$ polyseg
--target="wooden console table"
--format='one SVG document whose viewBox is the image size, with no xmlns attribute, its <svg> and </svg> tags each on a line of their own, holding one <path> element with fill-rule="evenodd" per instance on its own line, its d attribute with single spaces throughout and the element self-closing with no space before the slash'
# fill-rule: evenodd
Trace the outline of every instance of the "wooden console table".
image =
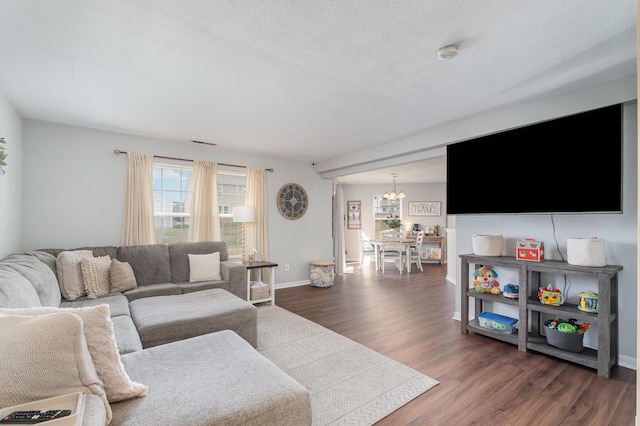
<svg viewBox="0 0 640 426">
<path fill-rule="evenodd" d="M 441 236 L 431 236 L 425 235 L 423 239 L 423 245 L 428 244 L 437 244 L 440 251 L 440 255 L 438 259 L 430 258 L 423 258 L 421 253 L 421 261 L 437 261 L 441 264 L 443 264 L 445 251 L 444 249 L 445 241 L 445 237 Z M 422 248 L 421 251 L 422 253 Z"/>
</svg>

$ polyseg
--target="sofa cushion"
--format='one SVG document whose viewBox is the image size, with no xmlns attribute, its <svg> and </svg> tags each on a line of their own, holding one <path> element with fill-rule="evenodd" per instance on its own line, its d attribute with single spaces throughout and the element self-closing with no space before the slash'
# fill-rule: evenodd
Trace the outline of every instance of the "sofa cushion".
<svg viewBox="0 0 640 426">
<path fill-rule="evenodd" d="M 110 290 L 110 272 L 111 260 L 110 256 L 101 256 L 97 257 L 83 258 L 80 263 L 83 282 L 88 299 L 93 299 L 107 295 Z"/>
<path fill-rule="evenodd" d="M 93 257 L 93 253 L 88 250 L 78 250 L 74 251 L 63 251 L 57 256 L 56 265 L 60 290 L 63 297 L 68 300 L 74 300 L 85 295 L 85 292 L 80 263 L 83 258 L 89 257 Z"/>
<path fill-rule="evenodd" d="M 58 307 L 61 301 L 60 290 L 57 279 L 52 269 L 36 257 L 30 253 L 16 253 L 8 256 L 1 260 L 0 264 L 4 264 L 18 272 L 26 278 L 37 292 L 41 305 Z M 55 261 L 53 256 L 47 255 Z"/>
<path fill-rule="evenodd" d="M 57 257 L 49 253 L 42 251 L 35 250 L 27 253 L 37 258 L 49 267 L 57 278 L 56 261 Z"/>
<path fill-rule="evenodd" d="M 137 286 L 135 275 L 131 266 L 128 262 L 122 262 L 116 259 L 112 259 L 110 266 L 110 293 L 121 293 L 136 288 Z"/>
<path fill-rule="evenodd" d="M 151 348 L 122 356 L 122 361 L 133 380 L 147 383 L 151 390 L 147 397 L 112 404 L 113 424 L 122 426 L 167 424 L 167 419 L 188 419 L 188 425 L 299 426 L 310 425 L 312 413 L 309 391 L 258 352 L 232 331 L 226 330 Z"/>
<path fill-rule="evenodd" d="M 0 307 L 5 308 L 24 308 L 28 307 L 41 306 L 40 299 L 35 289 L 25 277 L 14 269 L 6 265 L 0 264 Z"/>
<path fill-rule="evenodd" d="M 169 258 L 169 250 L 167 244 L 154 244 L 152 245 L 124 246 L 118 247 L 118 260 L 129 263 L 134 272 L 138 287 L 151 284 L 171 282 L 171 272 Z"/>
<path fill-rule="evenodd" d="M 171 266 L 171 281 L 175 283 L 188 282 L 190 277 L 189 254 L 208 254 L 216 252 L 220 252 L 220 261 L 228 261 L 228 253 L 226 243 L 222 242 L 208 241 L 191 243 L 186 242 L 180 243 L 175 243 L 168 246 L 169 250 Z"/>
<path fill-rule="evenodd" d="M 178 283 L 174 284 L 181 289 L 181 293 L 190 293 L 210 289 L 219 288 L 224 290 L 229 291 L 229 281 L 225 280 L 219 280 L 215 281 L 210 281 Z"/>
<path fill-rule="evenodd" d="M 257 346 L 257 309 L 254 305 L 243 300 L 222 289 L 212 289 L 192 293 L 170 296 L 163 296 L 144 298 L 135 300 L 130 303 L 131 316 L 140 336 L 144 348 L 146 348 L 226 329 L 233 330 L 255 347 Z"/>
<path fill-rule="evenodd" d="M 124 293 L 129 302 L 142 298 L 158 296 L 178 295 L 182 293 L 181 287 L 173 283 L 157 283 L 137 287 Z"/>
<path fill-rule="evenodd" d="M 85 298 L 77 299 L 74 301 L 62 301 L 59 307 L 68 308 L 91 307 L 103 304 L 109 304 L 110 313 L 112 317 L 124 315 L 130 316 L 130 313 L 128 300 L 123 294 L 118 294 L 116 295 L 110 295 L 95 299 L 89 299 Z"/>
<path fill-rule="evenodd" d="M 219 251 L 214 253 L 206 254 L 188 254 L 190 271 L 189 282 L 216 281 L 221 280 L 220 271 L 220 255 Z"/>
<path fill-rule="evenodd" d="M 21 309 L 0 309 L 0 314 L 6 314 L 26 316 L 45 315 L 61 312 L 73 313 L 82 319 L 82 327 L 87 347 L 97 374 L 104 386 L 104 390 L 108 401 L 113 402 L 146 395 L 148 390 L 147 386 L 132 381 L 123 367 L 117 347 L 113 324 L 111 320 L 108 305 L 104 304 L 98 306 L 83 308 L 58 308 L 44 307 Z"/>
<path fill-rule="evenodd" d="M 119 316 L 111 317 L 113 325 L 118 351 L 121 355 L 132 352 L 138 351 L 143 349 L 142 343 L 136 328 L 130 316 L 121 315 L 123 316 Z"/>
<path fill-rule="evenodd" d="M 116 258 L 117 256 L 118 246 L 90 246 L 88 247 L 81 247 L 74 250 L 90 250 L 96 258 L 97 257 L 108 256 L 112 258 Z"/>
<path fill-rule="evenodd" d="M 83 332 L 83 320 L 78 316 L 69 312 L 57 312 L 55 313 L 32 316 L 0 315 L 0 381 L 2 388 L 0 395 L 0 407 L 16 405 L 68 393 L 81 392 L 94 394 L 101 397 L 107 414 L 107 421 L 111 420 L 111 410 L 104 391 L 103 385 L 96 372 Z"/>
</svg>

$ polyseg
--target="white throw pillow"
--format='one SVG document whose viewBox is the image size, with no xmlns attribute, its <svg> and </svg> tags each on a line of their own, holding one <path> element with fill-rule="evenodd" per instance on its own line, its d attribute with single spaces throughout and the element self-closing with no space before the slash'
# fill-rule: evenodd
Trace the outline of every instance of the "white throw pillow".
<svg viewBox="0 0 640 426">
<path fill-rule="evenodd" d="M 98 377 L 103 383 L 107 399 L 110 403 L 147 395 L 148 387 L 144 385 L 131 380 L 124 368 L 117 348 L 112 321 L 110 317 L 110 309 L 106 303 L 92 307 L 76 308 L 62 308 L 44 307 L 17 309 L 0 309 L 0 314 L 25 315 L 44 315 L 59 312 L 73 313 L 82 319 L 85 340 Z"/>
<path fill-rule="evenodd" d="M 216 253 L 198 255 L 196 254 L 188 254 L 190 270 L 190 282 L 208 281 L 221 280 L 220 269 L 220 252 L 215 252 Z"/>
<path fill-rule="evenodd" d="M 1 386 L 0 397 L 0 408 L 17 405 L 64 394 L 76 392 L 95 394 L 104 401 L 108 424 L 111 420 L 112 412 L 106 397 L 103 384 L 97 374 L 83 333 L 83 322 L 80 317 L 69 312 L 57 312 L 49 314 L 30 316 L 0 314 L 0 381 Z"/>
<path fill-rule="evenodd" d="M 110 288 L 110 275 L 111 257 L 107 255 L 105 256 L 82 258 L 80 264 L 84 287 L 89 299 L 94 299 L 109 294 Z"/>
<path fill-rule="evenodd" d="M 74 250 L 72 251 L 64 251 L 59 254 L 56 259 L 56 267 L 61 294 L 67 300 L 74 300 L 85 295 L 85 290 L 82 275 L 80 263 L 83 258 L 93 257 L 92 250 Z"/>
</svg>

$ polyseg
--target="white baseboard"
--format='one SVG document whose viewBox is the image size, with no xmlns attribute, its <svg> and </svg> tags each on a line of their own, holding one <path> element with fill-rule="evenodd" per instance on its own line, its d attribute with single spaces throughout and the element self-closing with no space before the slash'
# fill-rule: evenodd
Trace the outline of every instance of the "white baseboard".
<svg viewBox="0 0 640 426">
<path fill-rule="evenodd" d="M 620 355 L 619 354 L 618 360 L 618 364 L 622 367 L 628 368 L 633 370 L 637 370 L 637 358 L 633 358 L 628 356 Z"/>
<path fill-rule="evenodd" d="M 306 280 L 299 281 L 280 283 L 276 283 L 275 287 L 276 291 L 278 289 L 294 287 L 306 285 L 310 285 L 310 279 Z"/>
</svg>

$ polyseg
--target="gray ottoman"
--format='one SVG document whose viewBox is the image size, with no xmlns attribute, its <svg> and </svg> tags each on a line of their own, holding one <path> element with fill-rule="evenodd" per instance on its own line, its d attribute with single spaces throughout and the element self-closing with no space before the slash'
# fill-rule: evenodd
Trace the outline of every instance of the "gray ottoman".
<svg viewBox="0 0 640 426">
<path fill-rule="evenodd" d="M 122 356 L 122 362 L 131 379 L 149 385 L 149 394 L 145 396 L 111 404 L 113 415 L 111 425 L 123 426 L 172 425 L 206 426 L 221 425 L 263 426 L 267 425 L 290 426 L 309 426 L 312 422 L 312 411 L 309 391 L 231 331 L 222 331 L 151 348 Z"/>
<path fill-rule="evenodd" d="M 252 304 L 222 289 L 210 289 L 185 294 L 149 297 L 131 301 L 129 305 L 131 316 L 140 336 L 143 347 L 147 348 L 214 332 L 224 330 L 232 330 L 252 345 L 257 348 L 257 308 Z"/>
</svg>

